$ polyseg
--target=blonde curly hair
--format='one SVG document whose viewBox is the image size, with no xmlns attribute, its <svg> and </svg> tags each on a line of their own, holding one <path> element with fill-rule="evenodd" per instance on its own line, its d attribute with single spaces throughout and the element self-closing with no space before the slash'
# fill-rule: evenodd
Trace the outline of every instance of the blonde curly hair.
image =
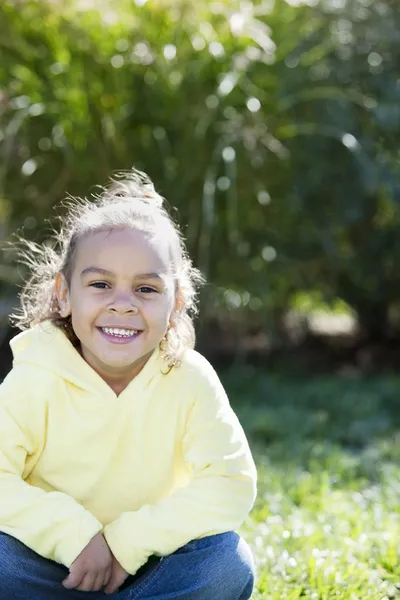
<svg viewBox="0 0 400 600">
<path fill-rule="evenodd" d="M 175 291 L 179 296 L 180 308 L 174 319 L 174 325 L 169 330 L 160 345 L 164 359 L 170 368 L 178 365 L 186 348 L 194 348 L 195 338 L 193 318 L 197 311 L 197 288 L 203 281 L 201 274 L 193 265 L 185 246 L 183 238 L 176 224 L 163 206 L 164 199 L 157 193 L 149 177 L 143 172 L 133 169 L 132 171 L 116 173 L 109 186 L 101 188 L 101 193 L 90 200 L 70 197 L 67 202 L 67 214 L 62 219 L 63 225 L 48 242 L 40 245 L 23 239 L 23 249 L 20 254 L 20 261 L 29 267 L 30 275 L 24 284 L 20 296 L 20 311 L 10 316 L 12 323 L 21 329 L 26 329 L 46 320 L 52 321 L 54 325 L 62 329 L 73 344 L 79 347 L 79 341 L 74 332 L 70 316 L 65 318 L 61 316 L 55 292 L 55 281 L 58 273 L 62 273 L 69 285 L 71 280 L 79 240 L 88 233 L 117 228 L 131 228 L 140 230 L 153 235 L 162 230 L 163 236 L 169 240 L 170 259 L 175 281 Z"/>
</svg>

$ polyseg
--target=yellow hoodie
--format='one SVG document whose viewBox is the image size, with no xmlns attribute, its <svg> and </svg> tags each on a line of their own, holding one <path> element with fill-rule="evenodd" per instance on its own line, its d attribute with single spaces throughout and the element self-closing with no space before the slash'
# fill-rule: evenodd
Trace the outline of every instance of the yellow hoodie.
<svg viewBox="0 0 400 600">
<path fill-rule="evenodd" d="M 256 470 L 244 432 L 211 365 L 196 351 L 187 351 L 182 366 L 167 373 L 157 348 L 142 370 L 118 396 L 82 358 L 61 330 L 46 322 L 16 336 L 11 343 L 14 359 L 13 368 L 0 387 L 0 531 L 10 534 L 41 555 L 69 567 L 96 533 L 102 531 L 114 555 L 127 572 L 133 575 L 151 555 L 166 556 L 193 539 L 238 528 L 251 510 L 256 496 Z"/>
</svg>

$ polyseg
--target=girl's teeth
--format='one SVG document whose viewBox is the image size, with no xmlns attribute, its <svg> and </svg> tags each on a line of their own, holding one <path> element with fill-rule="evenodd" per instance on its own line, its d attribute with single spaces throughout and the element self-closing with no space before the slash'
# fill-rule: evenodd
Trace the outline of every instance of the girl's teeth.
<svg viewBox="0 0 400 600">
<path fill-rule="evenodd" d="M 121 329 L 114 328 L 102 327 L 102 330 L 106 333 L 110 335 L 113 335 L 123 337 L 131 337 L 137 334 L 137 330 L 133 330 Z"/>
</svg>

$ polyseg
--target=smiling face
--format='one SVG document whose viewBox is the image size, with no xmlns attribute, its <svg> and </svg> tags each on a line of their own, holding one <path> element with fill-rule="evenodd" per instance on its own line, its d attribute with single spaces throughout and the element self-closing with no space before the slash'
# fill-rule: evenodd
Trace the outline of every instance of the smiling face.
<svg viewBox="0 0 400 600">
<path fill-rule="evenodd" d="M 174 280 L 170 268 L 166 243 L 157 243 L 148 235 L 138 230 L 128 229 L 116 229 L 109 231 L 99 231 L 88 234 L 78 242 L 73 271 L 68 285 L 63 274 L 58 276 L 56 282 L 56 295 L 64 317 L 71 314 L 73 330 L 80 341 L 82 355 L 88 364 L 115 390 L 121 390 L 137 375 L 166 333 L 175 304 L 176 297 Z"/>
</svg>

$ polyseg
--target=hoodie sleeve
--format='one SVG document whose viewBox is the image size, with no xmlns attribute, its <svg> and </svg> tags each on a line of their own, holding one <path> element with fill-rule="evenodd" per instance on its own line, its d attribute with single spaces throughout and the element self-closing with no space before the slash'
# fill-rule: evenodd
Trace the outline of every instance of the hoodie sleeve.
<svg viewBox="0 0 400 600">
<path fill-rule="evenodd" d="M 102 524 L 89 512 L 71 497 L 58 491 L 47 491 L 30 485 L 24 480 L 33 469 L 45 444 L 47 412 L 47 402 L 39 397 L 35 389 L 29 394 L 26 373 L 14 368 L 0 386 L 0 531 L 10 535 L 17 539 L 40 555 L 69 567 L 89 542 L 102 528 Z"/>
<path fill-rule="evenodd" d="M 255 501 L 257 480 L 256 469 L 244 431 L 230 405 L 224 390 L 215 372 L 206 360 L 203 360 L 201 377 L 191 375 L 185 388 L 186 394 L 192 396 L 182 447 L 183 459 L 191 473 L 191 480 L 186 487 L 176 489 L 171 495 L 155 503 L 142 506 L 139 510 L 123 513 L 114 521 L 105 527 L 104 535 L 113 553 L 124 569 L 132 575 L 147 561 L 150 555 L 167 556 L 193 539 L 237 529 L 247 517 Z M 196 390 L 196 397 L 190 390 Z"/>
</svg>

